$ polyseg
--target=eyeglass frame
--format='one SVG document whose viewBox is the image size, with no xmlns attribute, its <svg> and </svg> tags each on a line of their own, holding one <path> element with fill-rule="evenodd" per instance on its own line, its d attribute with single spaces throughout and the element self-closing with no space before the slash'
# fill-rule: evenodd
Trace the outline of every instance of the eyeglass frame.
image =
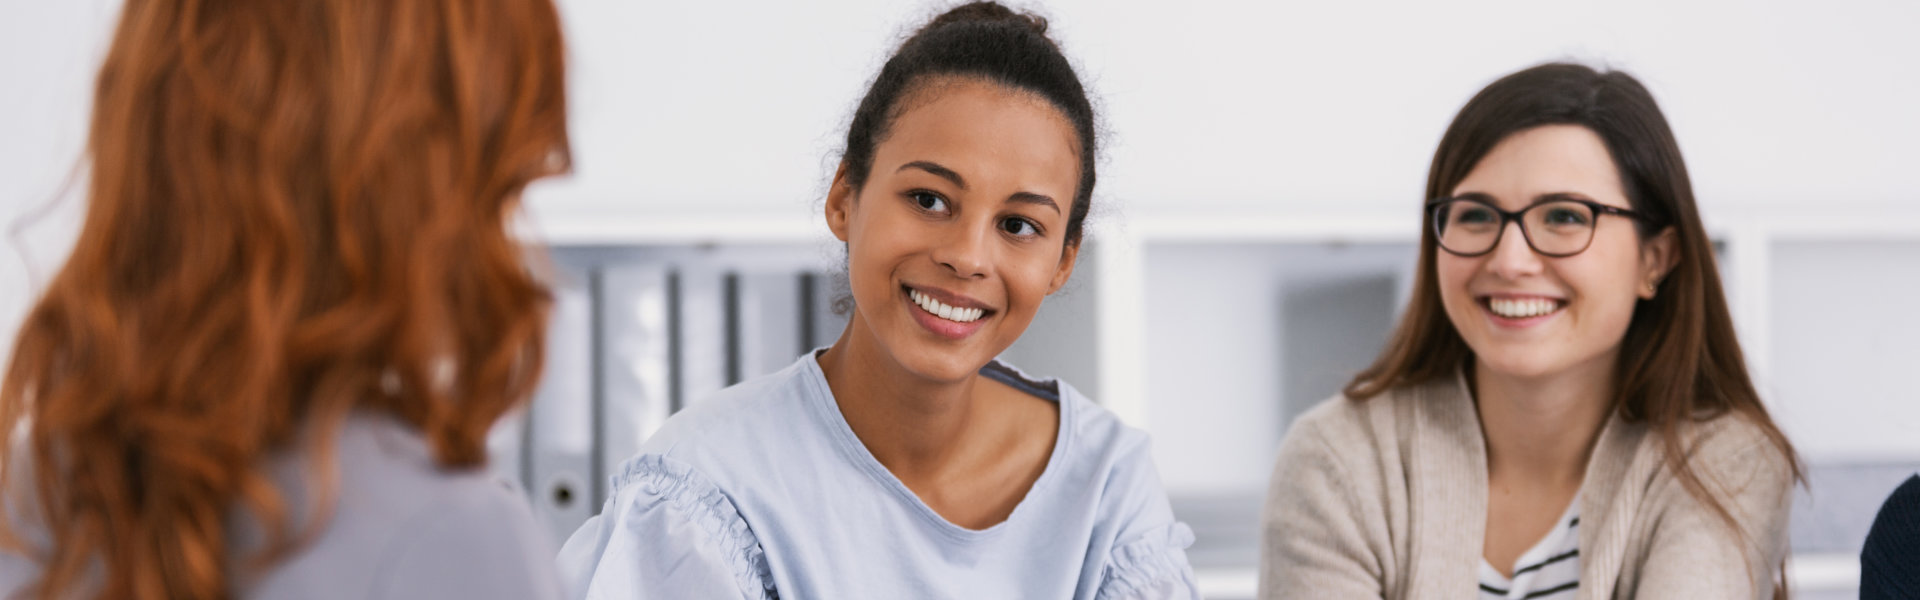
<svg viewBox="0 0 1920 600">
<path fill-rule="evenodd" d="M 1563 258 L 1578 255 L 1590 247 L 1594 236 L 1592 231 L 1580 249 L 1566 253 L 1552 253 L 1540 250 L 1531 238 L 1524 216 L 1527 212 L 1544 205 L 1560 202 L 1571 202 L 1583 205 L 1593 211 L 1595 221 L 1592 228 L 1597 232 L 1599 216 L 1609 214 L 1630 218 L 1645 224 L 1653 224 L 1653 220 L 1641 212 L 1612 206 L 1588 199 L 1562 195 L 1553 195 L 1539 199 L 1518 211 L 1506 211 L 1489 201 L 1470 197 L 1446 197 L 1429 200 L 1426 205 L 1427 218 L 1435 238 L 1436 246 L 1447 253 L 1466 258 L 1482 256 L 1492 252 L 1499 247 L 1508 223 L 1518 223 L 1523 239 L 1531 250 L 1544 256 L 1555 258 Z M 1500 217 L 1494 239 L 1487 249 L 1476 253 L 1464 253 L 1447 248 L 1441 240 L 1444 234 L 1436 217 L 1438 209 L 1454 202 L 1471 202 L 1485 207 Z"/>
</svg>

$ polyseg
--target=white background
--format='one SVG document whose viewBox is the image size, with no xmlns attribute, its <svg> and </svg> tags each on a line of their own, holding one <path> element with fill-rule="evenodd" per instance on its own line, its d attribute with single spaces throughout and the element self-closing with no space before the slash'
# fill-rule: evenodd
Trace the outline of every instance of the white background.
<svg viewBox="0 0 1920 600">
<path fill-rule="evenodd" d="M 1908 1 L 1266 2 L 1086 1 L 1039 4 L 1100 101 L 1107 133 L 1095 216 L 1108 231 L 1144 228 L 1166 215 L 1259 214 L 1302 219 L 1366 212 L 1413 215 L 1432 149 L 1451 115 L 1473 92 L 1500 75 L 1542 61 L 1567 58 L 1630 70 L 1654 91 L 1678 134 L 1709 226 L 1753 215 L 1852 214 L 1911 220 L 1920 197 L 1920 3 Z M 665 2 L 561 0 L 571 47 L 576 175 L 536 187 L 530 197 L 535 223 L 623 218 L 811 219 L 849 114 L 869 77 L 910 26 L 937 12 L 937 5 L 914 2 Z M 1906 374 L 1920 361 L 1920 319 L 1910 309 L 1920 292 L 1920 241 L 1906 237 L 1836 244 L 1854 236 L 1843 227 L 1805 242 L 1762 243 L 1767 295 L 1747 298 L 1743 332 L 1762 327 L 1766 391 L 1783 425 L 1811 459 L 1920 459 L 1920 404 Z M 8 230 L 0 254 L 0 333 L 6 340 L 71 241 L 84 193 L 67 183 L 80 164 L 90 86 L 118 5 L 107 0 L 7 1 L 0 8 L 0 218 Z M 1182 470 L 1168 480 L 1205 483 L 1211 475 Z M 1188 401 L 1258 404 L 1266 398 L 1200 398 Z M 1227 279 L 1241 275 L 1224 263 L 1204 274 Z"/>
</svg>

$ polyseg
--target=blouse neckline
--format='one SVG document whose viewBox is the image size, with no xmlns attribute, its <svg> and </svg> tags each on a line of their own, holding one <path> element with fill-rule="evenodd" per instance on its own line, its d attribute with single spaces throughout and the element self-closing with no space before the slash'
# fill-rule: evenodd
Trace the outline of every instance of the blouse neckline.
<svg viewBox="0 0 1920 600">
<path fill-rule="evenodd" d="M 957 542 L 970 543 L 985 541 L 997 537 L 1025 514 L 1036 498 L 1044 495 L 1060 470 L 1073 433 L 1075 402 L 1071 399 L 1078 393 L 1064 382 L 1053 378 L 1037 380 L 995 358 L 980 370 L 982 374 L 1040 398 L 1056 402 L 1059 410 L 1055 442 L 1044 469 L 1006 519 L 983 529 L 972 529 L 955 524 L 940 515 L 877 460 L 853 431 L 838 407 L 817 360 L 824 348 L 811 352 L 802 360 L 806 402 L 827 427 L 829 434 L 851 462 L 894 495 L 934 530 Z M 1051 397 L 1045 393 L 1050 388 L 1057 393 Z"/>
</svg>

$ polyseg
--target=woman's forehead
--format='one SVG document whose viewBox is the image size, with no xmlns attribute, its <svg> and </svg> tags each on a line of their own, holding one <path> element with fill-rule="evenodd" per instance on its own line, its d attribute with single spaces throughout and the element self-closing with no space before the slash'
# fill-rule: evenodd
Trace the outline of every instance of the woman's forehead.
<svg viewBox="0 0 1920 600">
<path fill-rule="evenodd" d="M 1591 130 L 1577 125 L 1548 125 L 1518 132 L 1496 144 L 1454 188 L 1449 195 L 1481 194 L 1510 209 L 1526 206 L 1541 196 L 1553 194 L 1569 194 L 1583 196 L 1603 203 L 1627 206 L 1618 170 L 1603 140 Z"/>
</svg>

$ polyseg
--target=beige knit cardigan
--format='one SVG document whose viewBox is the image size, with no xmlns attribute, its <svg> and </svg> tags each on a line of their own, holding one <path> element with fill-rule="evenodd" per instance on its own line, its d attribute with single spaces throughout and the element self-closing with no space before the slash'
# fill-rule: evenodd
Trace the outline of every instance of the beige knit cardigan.
<svg viewBox="0 0 1920 600">
<path fill-rule="evenodd" d="M 1298 418 L 1282 444 L 1264 510 L 1259 594 L 1262 599 L 1381 598 L 1385 599 L 1476 598 L 1487 506 L 1487 469 L 1484 440 L 1474 403 L 1461 377 L 1388 392 L 1365 402 L 1335 397 Z M 1687 436 L 1690 465 L 1741 526 L 1739 536 L 1709 507 L 1695 499 L 1664 465 L 1657 435 L 1615 416 L 1604 425 L 1587 468 L 1581 494 L 1579 598 L 1771 598 L 1774 578 L 1785 554 L 1792 482 L 1789 460 L 1751 422 L 1727 415 L 1696 426 Z"/>
</svg>

